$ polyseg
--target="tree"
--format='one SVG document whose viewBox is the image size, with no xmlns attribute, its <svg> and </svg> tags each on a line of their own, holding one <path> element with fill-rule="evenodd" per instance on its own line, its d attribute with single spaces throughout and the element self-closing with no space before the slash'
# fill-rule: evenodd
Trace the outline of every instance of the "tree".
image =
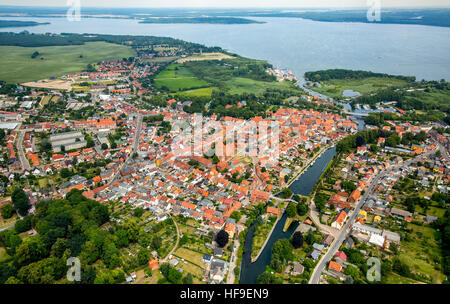
<svg viewBox="0 0 450 304">
<path fill-rule="evenodd" d="M 302 247 L 303 243 L 303 236 L 301 232 L 300 231 L 296 231 L 298 232 L 295 232 L 292 238 L 292 244 L 295 249 Z"/>
<path fill-rule="evenodd" d="M 315 241 L 315 238 L 311 229 L 308 232 L 307 237 L 306 235 L 305 241 L 308 245 L 312 245 Z"/>
<path fill-rule="evenodd" d="M 31 215 L 27 215 L 21 220 L 16 221 L 15 225 L 14 227 L 17 233 L 21 233 L 30 230 L 32 227 L 31 221 L 32 217 Z"/>
<path fill-rule="evenodd" d="M 153 237 L 151 241 L 151 248 L 155 250 L 157 250 L 161 247 L 162 243 L 162 241 L 160 237 L 156 235 L 154 236 Z"/>
<path fill-rule="evenodd" d="M 291 197 L 293 193 L 291 189 L 289 188 L 283 188 L 281 192 L 282 196 L 281 194 L 282 198 L 287 198 Z"/>
<path fill-rule="evenodd" d="M 27 196 L 23 190 L 19 188 L 15 188 L 11 196 L 12 202 L 14 207 L 18 212 L 21 216 L 25 216 L 27 214 L 30 207 L 29 205 L 29 201 Z"/>
<path fill-rule="evenodd" d="M 127 237 L 127 232 L 123 229 L 118 229 L 115 234 L 117 238 L 117 239 L 116 243 L 119 248 L 127 247 L 129 244 L 128 235 Z"/>
<path fill-rule="evenodd" d="M 258 284 L 282 284 L 282 279 L 277 277 L 266 271 L 267 272 L 264 272 L 260 275 L 258 276 L 257 280 Z"/>
<path fill-rule="evenodd" d="M 302 203 L 298 203 L 297 206 L 297 211 L 298 215 L 303 216 L 307 214 L 308 210 L 308 206 L 306 204 Z"/>
<path fill-rule="evenodd" d="M 233 211 L 231 215 L 229 216 L 234 219 L 235 219 L 236 223 L 237 222 L 241 219 L 242 215 L 242 214 L 237 211 Z"/>
<path fill-rule="evenodd" d="M 193 278 L 191 273 L 188 273 L 183 279 L 183 284 L 193 284 Z"/>
<path fill-rule="evenodd" d="M 106 143 L 102 143 L 101 148 L 101 149 L 105 150 L 108 149 L 108 145 Z"/>
<path fill-rule="evenodd" d="M 286 208 L 286 212 L 288 216 L 292 218 L 296 216 L 297 212 L 295 204 L 291 202 L 289 202 L 288 206 Z"/>
<path fill-rule="evenodd" d="M 363 137 L 361 136 L 357 136 L 356 139 L 356 146 L 359 147 L 364 145 L 365 143 L 365 141 Z"/>
<path fill-rule="evenodd" d="M 220 247 L 222 248 L 225 247 L 229 240 L 229 236 L 227 232 L 224 230 L 220 230 L 217 234 L 215 240 L 219 246 Z"/>
<path fill-rule="evenodd" d="M 134 216 L 137 217 L 141 217 L 144 212 L 144 209 L 140 207 L 139 207 L 135 209 L 134 210 Z"/>
<path fill-rule="evenodd" d="M 135 223 L 137 222 L 129 221 L 126 226 L 127 236 L 129 241 L 133 243 L 138 241 L 139 229 L 138 225 Z"/>
<path fill-rule="evenodd" d="M 14 209 L 11 204 L 5 204 L 1 209 L 1 215 L 3 219 L 7 219 L 11 218 L 14 213 Z"/>
<path fill-rule="evenodd" d="M 141 247 L 138 253 L 138 259 L 139 265 L 144 265 L 149 261 L 150 257 L 150 252 L 145 248 L 143 248 Z"/>
</svg>

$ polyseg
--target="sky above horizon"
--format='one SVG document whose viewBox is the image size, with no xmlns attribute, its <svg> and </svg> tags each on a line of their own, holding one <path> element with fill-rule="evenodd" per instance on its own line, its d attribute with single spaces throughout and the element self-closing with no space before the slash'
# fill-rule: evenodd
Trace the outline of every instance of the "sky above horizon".
<svg viewBox="0 0 450 304">
<path fill-rule="evenodd" d="M 262 7 L 353 7 L 367 7 L 370 1 L 364 0 L 163 0 L 104 0 L 80 0 L 81 6 L 98 7 L 191 7 Z M 450 6 L 450 0 L 381 0 L 381 7 L 446 7 Z M 1 0 L 1 5 L 45 6 L 70 6 L 67 4 L 78 0 Z"/>
</svg>

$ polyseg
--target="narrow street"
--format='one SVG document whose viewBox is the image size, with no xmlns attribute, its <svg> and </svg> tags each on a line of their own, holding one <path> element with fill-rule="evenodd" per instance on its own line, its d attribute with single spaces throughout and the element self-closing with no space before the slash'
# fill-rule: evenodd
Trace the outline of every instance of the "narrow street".
<svg viewBox="0 0 450 304">
<path fill-rule="evenodd" d="M 30 170 L 31 168 L 27 159 L 24 152 L 23 147 L 23 142 L 25 134 L 25 131 L 20 131 L 20 134 L 17 142 L 16 147 L 18 151 L 18 155 L 22 166 L 22 169 L 26 170 Z"/>
</svg>

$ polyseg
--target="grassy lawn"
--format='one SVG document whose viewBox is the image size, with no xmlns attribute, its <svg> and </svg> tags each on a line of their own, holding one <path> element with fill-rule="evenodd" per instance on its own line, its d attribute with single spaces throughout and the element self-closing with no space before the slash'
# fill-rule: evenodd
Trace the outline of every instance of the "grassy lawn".
<svg viewBox="0 0 450 304">
<path fill-rule="evenodd" d="M 226 87 L 230 89 L 229 93 L 233 94 L 252 93 L 259 95 L 263 93 L 267 89 L 288 89 L 292 87 L 292 83 L 286 81 L 280 82 L 273 82 L 259 81 L 248 78 L 235 77 L 225 82 Z"/>
<path fill-rule="evenodd" d="M 155 79 L 154 82 L 156 87 L 158 88 L 167 87 L 170 91 L 175 92 L 176 92 L 193 88 L 206 87 L 210 85 L 206 82 L 202 80 L 198 79 L 194 77 L 183 77 L 185 78 L 165 79 Z"/>
<path fill-rule="evenodd" d="M 439 269 L 441 256 L 439 248 L 436 241 L 436 232 L 434 228 L 412 224 L 408 224 L 408 228 L 413 230 L 410 241 L 406 241 L 402 242 L 401 251 L 399 255 L 400 260 L 409 266 L 412 272 L 417 273 L 421 273 L 431 277 L 432 283 L 441 283 L 445 277 Z"/>
<path fill-rule="evenodd" d="M 17 218 L 17 214 L 13 214 L 13 216 L 11 218 L 7 219 L 3 219 L 3 223 L 1 220 L 0 223 L 0 229 L 8 227 L 12 225 L 16 222 Z"/>
<path fill-rule="evenodd" d="M 43 178 L 38 180 L 39 186 L 40 188 L 44 188 L 48 186 L 48 182 L 47 178 Z"/>
<path fill-rule="evenodd" d="M 192 96 L 197 97 L 211 97 L 212 91 L 217 88 L 213 87 L 207 87 L 209 88 L 204 88 L 189 90 L 178 93 L 178 95 Z"/>
<path fill-rule="evenodd" d="M 386 280 L 386 284 L 417 284 L 422 283 L 412 279 L 403 277 L 395 273 L 392 272 L 388 274 Z"/>
<path fill-rule="evenodd" d="M 155 86 L 158 88 L 167 87 L 170 91 L 175 92 L 192 88 L 206 87 L 209 86 L 209 83 L 203 80 L 196 78 L 191 71 L 187 68 L 179 64 L 171 64 L 168 66 L 156 76 L 155 81 Z"/>
<path fill-rule="evenodd" d="M 178 257 L 182 258 L 191 263 L 199 266 L 204 268 L 207 266 L 202 262 L 203 254 L 184 248 L 179 248 L 175 251 L 174 255 Z"/>
<path fill-rule="evenodd" d="M 356 79 L 335 79 L 324 81 L 321 88 L 314 87 L 314 90 L 320 93 L 325 94 L 331 97 L 335 98 L 342 97 L 343 90 L 353 90 L 363 94 L 371 93 L 376 91 L 390 87 L 403 87 L 408 83 L 404 80 L 376 77 L 368 77 L 370 78 Z"/>
<path fill-rule="evenodd" d="M 273 226 L 275 221 L 268 222 L 268 221 L 264 223 L 264 224 L 256 226 L 253 239 L 252 242 L 252 249 L 251 258 L 255 258 L 259 253 Z"/>
<path fill-rule="evenodd" d="M 6 252 L 5 248 L 1 247 L 0 248 L 0 262 L 4 260 L 5 260 L 10 257 Z"/>
<path fill-rule="evenodd" d="M 87 64 L 94 63 L 104 60 L 112 60 L 135 56 L 135 52 L 130 47 L 103 42 L 91 42 L 83 45 L 40 47 L 26 47 L 0 46 L 0 65 L 3 67 L 0 70 L 0 79 L 12 83 L 33 81 L 54 76 L 56 77 L 68 74 L 77 73 L 86 69 Z M 31 60 L 31 55 L 36 51 L 41 54 L 37 57 Z"/>
</svg>

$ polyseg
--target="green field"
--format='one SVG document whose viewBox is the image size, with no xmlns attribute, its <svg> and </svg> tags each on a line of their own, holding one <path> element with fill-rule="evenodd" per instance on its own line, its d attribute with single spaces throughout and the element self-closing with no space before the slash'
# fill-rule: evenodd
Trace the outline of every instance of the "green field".
<svg viewBox="0 0 450 304">
<path fill-rule="evenodd" d="M 2 247 L 0 247 L 0 262 L 9 258 L 10 257 L 6 252 L 6 250 Z"/>
<path fill-rule="evenodd" d="M 326 95 L 330 97 L 337 98 L 342 97 L 343 90 L 353 90 L 362 94 L 372 93 L 382 89 L 385 89 L 391 87 L 403 87 L 407 85 L 407 81 L 393 78 L 375 77 L 367 77 L 369 78 L 355 79 L 333 79 L 322 82 L 322 88 L 314 87 L 313 90 Z"/>
<path fill-rule="evenodd" d="M 263 81 L 259 81 L 247 78 L 236 77 L 225 82 L 226 87 L 229 89 L 229 93 L 234 94 L 250 93 L 254 93 L 255 95 L 259 95 L 265 92 L 266 89 L 287 89 L 292 88 L 292 83 L 286 81 L 280 82 L 275 81 L 269 82 Z"/>
<path fill-rule="evenodd" d="M 167 87 L 170 91 L 174 92 L 186 90 L 193 88 L 197 88 L 208 87 L 209 83 L 203 80 L 196 78 L 191 71 L 187 68 L 178 64 L 171 64 L 162 71 L 157 75 L 154 81 L 156 87 L 159 88 Z"/>
<path fill-rule="evenodd" d="M 0 70 L 0 79 L 12 83 L 18 83 L 39 80 L 55 76 L 56 77 L 68 74 L 77 73 L 85 70 L 87 65 L 105 60 L 112 60 L 135 56 L 135 52 L 130 47 L 103 42 L 91 42 L 83 45 L 40 47 L 26 47 L 0 46 L 0 65 L 3 67 Z M 30 56 L 35 52 L 39 52 L 40 55 L 33 59 Z"/>
<path fill-rule="evenodd" d="M 413 230 L 410 241 L 402 241 L 401 252 L 399 255 L 400 260 L 410 267 L 411 271 L 418 274 L 420 273 L 431 277 L 431 281 L 434 283 L 441 283 L 446 276 L 440 271 L 440 265 L 441 255 L 439 246 L 437 245 L 436 232 L 434 228 L 412 224 L 408 224 L 408 228 Z"/>
<path fill-rule="evenodd" d="M 207 87 L 209 88 L 204 88 L 189 90 L 178 93 L 178 95 L 192 96 L 199 97 L 211 97 L 212 91 L 218 88 L 212 87 Z"/>
</svg>

